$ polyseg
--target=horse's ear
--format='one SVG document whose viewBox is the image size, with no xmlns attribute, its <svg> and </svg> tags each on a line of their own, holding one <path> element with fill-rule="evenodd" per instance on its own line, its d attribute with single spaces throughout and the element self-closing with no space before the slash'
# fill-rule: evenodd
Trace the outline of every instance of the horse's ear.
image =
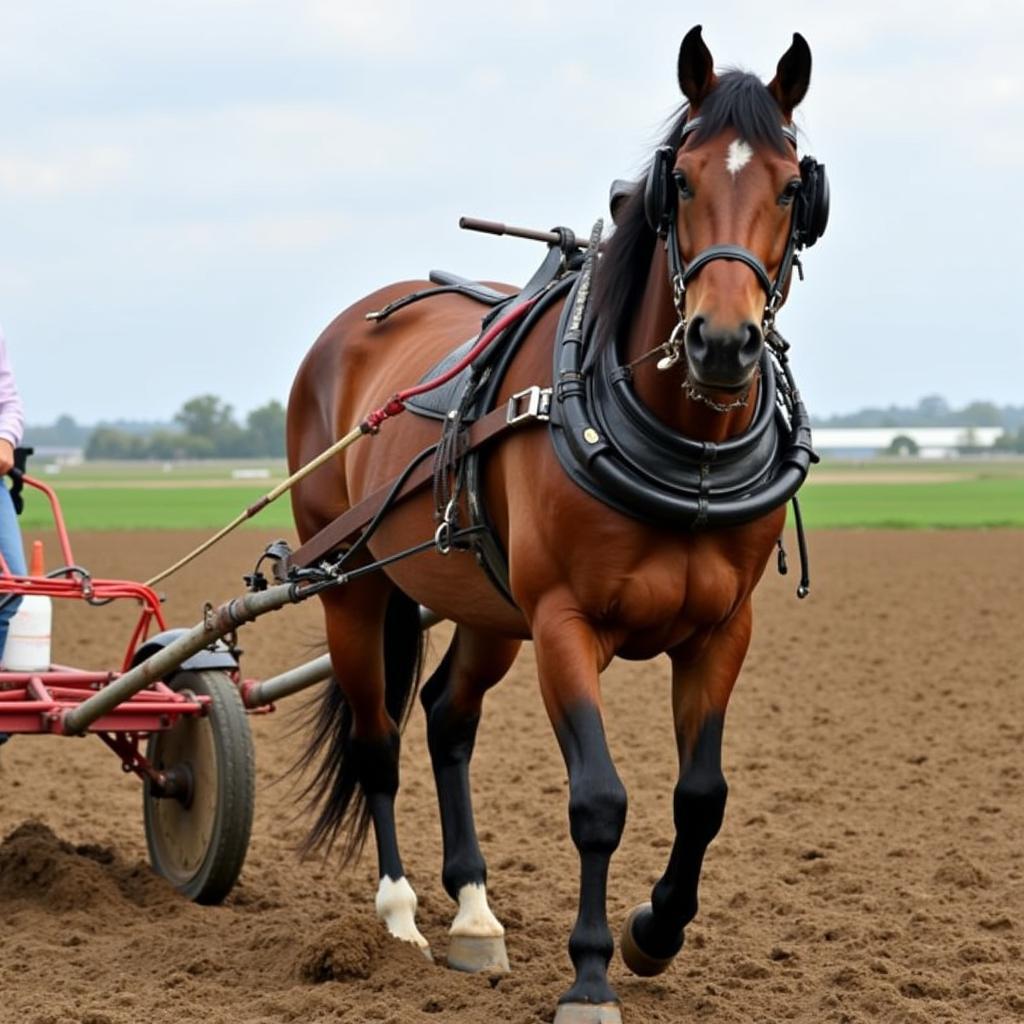
<svg viewBox="0 0 1024 1024">
<path fill-rule="evenodd" d="M 678 58 L 678 78 L 680 87 L 693 109 L 698 108 L 703 100 L 712 89 L 716 81 L 712 56 L 701 36 L 702 26 L 696 25 L 683 37 Z"/>
<path fill-rule="evenodd" d="M 767 86 L 777 101 L 787 121 L 791 119 L 793 111 L 803 99 L 809 87 L 812 60 L 810 48 L 803 36 L 794 32 L 792 44 L 777 64 L 776 76 Z"/>
</svg>

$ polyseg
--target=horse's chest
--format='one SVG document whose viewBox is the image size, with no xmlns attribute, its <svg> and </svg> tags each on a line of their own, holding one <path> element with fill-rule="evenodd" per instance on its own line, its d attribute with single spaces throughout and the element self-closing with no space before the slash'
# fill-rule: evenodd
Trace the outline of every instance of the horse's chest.
<svg viewBox="0 0 1024 1024">
<path fill-rule="evenodd" d="M 663 553 L 659 557 L 646 560 L 631 570 L 613 574 L 607 578 L 609 585 L 601 603 L 603 624 L 618 636 L 618 653 L 628 658 L 646 658 L 691 641 L 700 642 L 729 620 L 746 599 L 753 585 L 753 574 L 744 566 L 738 566 L 720 557 L 711 558 L 688 552 Z"/>
</svg>

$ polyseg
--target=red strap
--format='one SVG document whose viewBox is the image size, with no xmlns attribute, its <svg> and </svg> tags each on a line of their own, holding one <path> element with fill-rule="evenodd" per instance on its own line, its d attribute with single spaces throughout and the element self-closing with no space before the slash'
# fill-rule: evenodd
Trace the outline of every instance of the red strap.
<svg viewBox="0 0 1024 1024">
<path fill-rule="evenodd" d="M 540 298 L 539 294 L 534 297 L 517 304 L 496 321 L 480 338 L 464 357 L 443 373 L 436 377 L 394 394 L 384 405 L 368 414 L 361 426 L 365 433 L 376 433 L 384 421 L 404 411 L 406 401 L 411 398 L 438 388 L 458 375 L 480 355 L 496 337 L 524 316 Z"/>
</svg>

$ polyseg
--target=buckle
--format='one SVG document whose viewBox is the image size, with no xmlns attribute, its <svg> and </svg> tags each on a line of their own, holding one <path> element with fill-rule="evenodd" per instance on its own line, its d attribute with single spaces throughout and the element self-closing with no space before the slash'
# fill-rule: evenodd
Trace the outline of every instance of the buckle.
<svg viewBox="0 0 1024 1024">
<path fill-rule="evenodd" d="M 528 419 L 547 421 L 549 417 L 552 389 L 535 385 L 514 394 L 508 399 L 507 414 L 507 424 L 512 425 Z"/>
</svg>

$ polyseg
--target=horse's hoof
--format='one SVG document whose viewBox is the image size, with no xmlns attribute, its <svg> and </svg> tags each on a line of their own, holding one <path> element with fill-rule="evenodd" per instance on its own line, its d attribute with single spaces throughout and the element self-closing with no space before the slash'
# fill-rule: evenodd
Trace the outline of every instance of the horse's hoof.
<svg viewBox="0 0 1024 1024">
<path fill-rule="evenodd" d="M 634 936 L 634 922 L 640 914 L 651 911 L 651 902 L 637 905 L 627 917 L 623 927 L 620 939 L 620 952 L 625 965 L 635 974 L 642 977 L 652 977 L 664 972 L 674 960 L 674 955 L 667 958 L 657 958 L 649 955 L 640 948 Z"/>
<path fill-rule="evenodd" d="M 482 936 L 450 935 L 447 956 L 448 966 L 454 969 L 471 973 L 487 972 L 498 973 L 510 973 L 510 967 L 504 937 L 500 936 Z"/>
<path fill-rule="evenodd" d="M 555 1015 L 553 1024 L 622 1024 L 622 1018 L 619 1006 L 615 1003 L 606 1003 L 600 1004 L 577 1002 L 559 1004 Z"/>
</svg>

